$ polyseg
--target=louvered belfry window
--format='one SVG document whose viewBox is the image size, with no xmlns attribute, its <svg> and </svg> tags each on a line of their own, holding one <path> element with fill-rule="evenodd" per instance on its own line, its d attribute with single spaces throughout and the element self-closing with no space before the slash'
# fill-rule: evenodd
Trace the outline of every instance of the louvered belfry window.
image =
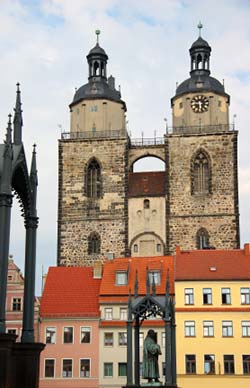
<svg viewBox="0 0 250 388">
<path fill-rule="evenodd" d="M 208 159 L 205 154 L 201 151 L 196 155 L 196 156 L 194 160 L 193 169 L 193 193 L 196 194 L 205 194 L 209 193 L 209 185 L 210 181 L 209 170 L 209 163 Z"/>
<path fill-rule="evenodd" d="M 96 159 L 94 159 L 89 163 L 87 171 L 87 196 L 90 198 L 99 198 L 101 195 L 101 169 L 99 164 Z"/>
</svg>

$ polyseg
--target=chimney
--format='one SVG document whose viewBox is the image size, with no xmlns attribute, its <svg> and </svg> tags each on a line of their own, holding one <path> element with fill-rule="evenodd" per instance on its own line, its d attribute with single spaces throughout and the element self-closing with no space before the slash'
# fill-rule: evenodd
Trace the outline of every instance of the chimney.
<svg viewBox="0 0 250 388">
<path fill-rule="evenodd" d="M 102 277 L 102 269 L 103 267 L 101 262 L 99 261 L 95 263 L 94 262 L 93 271 L 93 278 L 96 279 L 101 279 Z"/>
<path fill-rule="evenodd" d="M 245 243 L 244 246 L 244 253 L 246 256 L 250 256 L 250 243 Z"/>
</svg>

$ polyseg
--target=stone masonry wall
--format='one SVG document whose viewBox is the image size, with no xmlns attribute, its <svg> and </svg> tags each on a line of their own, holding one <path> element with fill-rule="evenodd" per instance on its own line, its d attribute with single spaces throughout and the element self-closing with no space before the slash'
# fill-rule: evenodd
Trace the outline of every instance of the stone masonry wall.
<svg viewBox="0 0 250 388">
<path fill-rule="evenodd" d="M 71 140 L 64 140 L 59 142 L 59 200 L 58 223 L 58 256 L 59 264 L 74 265 L 88 265 L 99 259 L 103 259 L 107 252 L 114 252 L 115 256 L 124 256 L 127 241 L 126 236 L 126 219 L 125 215 L 126 191 L 126 179 L 127 139 L 110 139 Z M 95 200 L 86 197 L 85 182 L 85 175 L 88 162 L 93 156 L 97 159 L 101 166 L 102 178 L 102 198 Z M 101 238 L 101 254 L 97 256 L 88 256 L 88 235 L 92 232 L 98 232 Z"/>
<path fill-rule="evenodd" d="M 196 232 L 202 227 L 206 228 L 210 237 L 210 245 L 220 248 L 235 248 L 239 246 L 238 235 L 238 201 L 237 180 L 235 180 L 235 169 L 237 169 L 237 155 L 235 155 L 235 142 L 237 142 L 237 132 L 229 132 L 225 133 L 198 135 L 169 135 L 167 141 L 168 145 L 169 183 L 168 197 L 170 211 L 169 218 L 169 248 L 172 253 L 175 249 L 176 245 L 180 245 L 182 249 L 192 249 L 196 248 Z M 191 195 L 191 161 L 192 157 L 199 149 L 203 149 L 209 155 L 211 162 L 211 193 L 206 195 Z"/>
</svg>

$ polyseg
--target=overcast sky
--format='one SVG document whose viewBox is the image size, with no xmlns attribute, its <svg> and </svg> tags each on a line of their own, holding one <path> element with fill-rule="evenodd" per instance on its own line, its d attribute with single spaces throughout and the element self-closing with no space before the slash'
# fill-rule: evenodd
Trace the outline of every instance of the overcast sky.
<svg viewBox="0 0 250 388">
<path fill-rule="evenodd" d="M 176 82 L 180 82 L 189 77 L 189 48 L 198 35 L 197 25 L 200 20 L 203 24 L 202 36 L 212 46 L 211 71 L 213 77 L 225 82 L 226 91 L 231 97 L 231 123 L 234 115 L 239 137 L 240 208 L 241 218 L 241 245 L 250 241 L 249 225 L 250 213 L 250 128 L 249 124 L 250 106 L 250 0 L 211 0 L 207 2 L 191 0 L 25 0 L 0 0 L 0 77 L 1 93 L 0 116 L 0 136 L 3 141 L 8 116 L 15 104 L 16 81 L 21 83 L 24 125 L 23 132 L 27 161 L 29 167 L 33 142 L 37 144 L 39 178 L 38 197 L 38 214 L 40 219 L 37 246 L 37 293 L 40 294 L 42 266 L 45 273 L 49 265 L 56 265 L 57 225 L 57 186 L 58 176 L 57 161 L 60 126 L 65 131 L 69 131 L 69 104 L 72 100 L 75 89 L 87 82 L 88 72 L 86 55 L 95 44 L 95 29 L 101 29 L 100 44 L 109 55 L 108 72 L 116 78 L 116 85 L 121 85 L 122 97 L 126 104 L 128 125 L 133 137 L 140 137 L 143 130 L 144 137 L 160 136 L 164 133 L 166 117 L 171 127 L 171 114 L 170 99 L 175 94 Z M 10 252 L 22 270 L 24 259 L 24 228 L 19 209 L 16 204 L 12 213 L 12 228 Z"/>
</svg>

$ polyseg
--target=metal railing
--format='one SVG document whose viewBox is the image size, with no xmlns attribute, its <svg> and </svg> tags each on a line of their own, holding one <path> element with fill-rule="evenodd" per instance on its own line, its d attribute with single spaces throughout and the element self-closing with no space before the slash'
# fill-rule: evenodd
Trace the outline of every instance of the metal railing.
<svg viewBox="0 0 250 388">
<path fill-rule="evenodd" d="M 232 131 L 236 130 L 235 129 L 235 124 L 226 124 L 210 125 L 206 125 L 199 124 L 199 125 L 193 126 L 189 126 L 171 127 L 167 128 L 167 133 L 170 134 L 183 134 L 181 133 L 190 134 L 213 133 Z"/>
<path fill-rule="evenodd" d="M 106 131 L 96 131 L 76 132 L 62 132 L 61 134 L 61 138 L 62 140 L 83 139 L 90 139 L 97 138 L 95 139 L 110 138 L 123 138 L 128 136 L 126 130 L 108 130 Z"/>
<path fill-rule="evenodd" d="M 135 147 L 138 146 L 152 146 L 163 145 L 164 143 L 164 137 L 146 138 L 143 137 L 138 139 L 130 139 L 130 145 Z"/>
</svg>

